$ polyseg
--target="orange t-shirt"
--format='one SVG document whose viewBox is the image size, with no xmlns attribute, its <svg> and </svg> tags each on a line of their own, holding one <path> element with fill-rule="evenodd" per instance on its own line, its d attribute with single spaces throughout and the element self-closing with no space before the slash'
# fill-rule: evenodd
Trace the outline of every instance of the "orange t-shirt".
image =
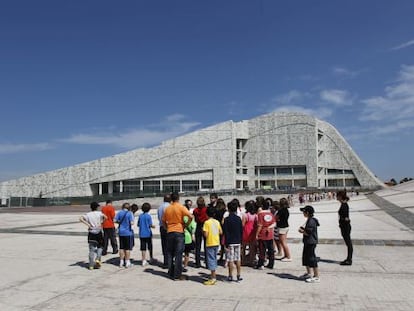
<svg viewBox="0 0 414 311">
<path fill-rule="evenodd" d="M 101 212 L 108 217 L 107 218 L 106 221 L 105 219 L 102 225 L 103 228 L 114 228 L 115 226 L 113 220 L 115 216 L 115 210 L 113 206 L 111 205 L 107 205 L 103 207 L 102 206 Z"/>
<path fill-rule="evenodd" d="M 168 233 L 173 232 L 177 232 L 184 233 L 184 216 L 192 217 L 191 213 L 188 211 L 186 207 L 177 202 L 174 202 L 168 206 L 165 210 L 162 218 L 163 222 L 167 223 L 167 231 Z"/>
</svg>

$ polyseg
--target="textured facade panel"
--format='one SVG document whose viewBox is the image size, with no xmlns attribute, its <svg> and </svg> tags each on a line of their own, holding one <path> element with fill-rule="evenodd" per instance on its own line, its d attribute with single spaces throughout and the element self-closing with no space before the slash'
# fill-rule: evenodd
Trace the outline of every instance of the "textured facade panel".
<svg viewBox="0 0 414 311">
<path fill-rule="evenodd" d="M 66 168 L 0 183 L 0 193 L 2 197 L 15 196 L 39 196 L 40 192 L 44 197 L 61 196 L 90 196 L 104 183 L 119 183 L 137 180 L 139 186 L 145 180 L 172 181 L 207 185 L 212 181 L 216 190 L 249 187 L 294 187 L 298 185 L 315 188 L 321 188 L 333 185 L 355 184 L 365 188 L 377 188 L 382 186 L 381 182 L 374 176 L 333 126 L 308 115 L 297 113 L 272 113 L 252 119 L 238 122 L 228 121 L 166 141 L 155 147 L 138 149 Z M 260 168 L 270 168 L 270 176 L 260 176 Z"/>
</svg>

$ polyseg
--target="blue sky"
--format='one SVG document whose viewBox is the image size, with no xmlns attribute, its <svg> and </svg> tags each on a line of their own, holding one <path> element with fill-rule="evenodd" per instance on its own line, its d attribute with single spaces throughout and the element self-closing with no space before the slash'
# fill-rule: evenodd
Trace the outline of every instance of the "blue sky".
<svg viewBox="0 0 414 311">
<path fill-rule="evenodd" d="M 10 0 L 0 2 L 0 180 L 6 180 L 73 165 L 137 148 L 156 145 L 163 140 L 224 121 L 249 119 L 268 112 L 282 110 L 307 112 L 334 125 L 373 172 L 381 179 L 414 177 L 414 130 L 414 1 L 357 0 L 295 1 L 259 0 L 241 1 L 152 0 L 142 1 L 67 0 L 33 1 Z"/>
</svg>

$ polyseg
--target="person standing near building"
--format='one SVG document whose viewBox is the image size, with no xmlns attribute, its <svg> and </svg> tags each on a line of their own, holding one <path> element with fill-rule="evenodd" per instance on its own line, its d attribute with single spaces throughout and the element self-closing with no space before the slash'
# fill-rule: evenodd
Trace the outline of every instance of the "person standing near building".
<svg viewBox="0 0 414 311">
<path fill-rule="evenodd" d="M 353 247 L 351 237 L 351 224 L 349 214 L 349 207 L 348 203 L 349 199 L 345 190 L 337 192 L 336 196 L 337 200 L 341 203 L 340 207 L 338 211 L 339 221 L 339 225 L 341 232 L 341 234 L 347 247 L 347 257 L 344 261 L 340 262 L 340 265 L 352 265 Z"/>
<path fill-rule="evenodd" d="M 215 212 L 214 208 L 210 207 L 207 210 L 207 214 L 209 218 L 203 225 L 203 233 L 206 239 L 206 256 L 208 269 L 212 272 L 209 279 L 202 284 L 206 285 L 215 285 L 216 283 L 217 256 L 218 251 L 220 243 L 220 236 L 223 232 L 220 223 L 214 218 Z"/>
<path fill-rule="evenodd" d="M 237 214 L 238 209 L 238 205 L 237 201 L 233 200 L 228 203 L 228 207 L 229 215 L 224 219 L 223 228 L 224 239 L 225 241 L 226 259 L 228 262 L 228 281 L 233 281 L 233 275 L 234 265 L 236 265 L 237 281 L 241 281 L 241 247 L 243 232 L 242 220 Z"/>
<path fill-rule="evenodd" d="M 299 233 L 303 234 L 303 244 L 302 265 L 306 267 L 306 273 L 300 277 L 309 283 L 318 283 L 320 282 L 318 265 L 317 258 L 315 253 L 315 249 L 318 243 L 318 233 L 317 228 L 319 224 L 318 220 L 314 216 L 314 208 L 309 205 L 299 209 L 303 212 L 306 221 L 305 225 L 304 225 L 299 228 Z M 313 277 L 311 273 L 313 269 Z"/>
<path fill-rule="evenodd" d="M 169 194 L 165 194 L 163 199 L 163 203 L 160 206 L 157 211 L 157 215 L 159 223 L 160 231 L 161 244 L 163 257 L 163 263 L 162 267 L 164 268 L 168 268 L 168 264 L 167 257 L 168 259 L 167 240 L 167 231 L 166 226 L 165 228 L 162 220 L 165 209 L 171 204 L 171 195 Z"/>
<path fill-rule="evenodd" d="M 289 225 L 288 221 L 290 214 L 288 208 L 289 208 L 289 204 L 287 199 L 285 198 L 281 198 L 280 201 L 280 208 L 278 212 L 278 224 L 277 222 L 279 233 L 279 239 L 284 255 L 279 256 L 281 257 L 276 257 L 276 259 L 281 259 L 282 262 L 290 262 L 292 261 L 291 257 L 290 250 L 287 243 L 287 236 L 289 229 Z"/>
<path fill-rule="evenodd" d="M 184 206 L 179 203 L 179 196 L 177 192 L 170 195 L 172 203 L 165 209 L 162 219 L 164 227 L 167 228 L 167 245 L 168 255 L 167 259 L 168 263 L 168 273 L 171 279 L 178 280 L 185 280 L 186 278 L 182 274 L 182 263 L 184 248 L 184 228 L 185 230 L 184 216 L 188 216 L 188 224 L 190 224 L 193 218 L 192 214 Z"/>
<path fill-rule="evenodd" d="M 208 218 L 207 213 L 207 209 L 204 198 L 200 196 L 197 199 L 196 203 L 197 207 L 193 210 L 193 214 L 196 222 L 195 241 L 195 266 L 200 269 L 201 265 L 201 247 L 202 241 L 204 248 L 204 253 L 206 265 L 207 267 L 206 252 L 206 247 L 205 238 L 203 234 L 203 227 L 204 223 Z"/>
<path fill-rule="evenodd" d="M 107 218 L 103 223 L 104 240 L 104 244 L 103 248 L 102 255 L 106 255 L 107 253 L 108 243 L 110 239 L 111 242 L 111 246 L 113 251 L 112 254 L 117 254 L 118 252 L 118 246 L 116 236 L 114 220 L 115 214 L 115 209 L 112 204 L 112 200 L 107 200 L 106 205 L 102 208 L 102 212 Z"/>
<path fill-rule="evenodd" d="M 119 249 L 120 261 L 119 266 L 122 267 L 125 265 L 126 269 L 132 266 L 130 260 L 130 253 L 133 248 L 134 244 L 134 231 L 133 233 L 134 218 L 133 214 L 130 210 L 131 208 L 129 203 L 124 203 L 122 206 L 122 210 L 117 213 L 115 217 L 115 222 L 119 224 Z"/>
<path fill-rule="evenodd" d="M 89 256 L 89 264 L 88 266 L 89 270 L 93 270 L 95 268 L 99 269 L 101 266 L 101 258 L 103 245 L 102 222 L 108 218 L 101 212 L 97 210 L 100 205 L 96 202 L 91 202 L 90 207 L 91 211 L 84 215 L 79 218 L 80 222 L 84 223 L 88 228 L 88 234 Z"/>
<path fill-rule="evenodd" d="M 274 215 L 269 211 L 269 202 L 264 200 L 262 208 L 257 215 L 257 225 L 256 238 L 258 242 L 259 250 L 259 259 L 256 269 L 263 269 L 264 264 L 266 257 L 266 253 L 269 260 L 266 267 L 273 270 L 274 264 L 274 246 L 273 242 L 274 234 L 274 230 L 276 223 Z"/>
<path fill-rule="evenodd" d="M 150 256 L 150 262 L 154 262 L 153 255 L 152 230 L 152 228 L 156 228 L 153 224 L 151 215 L 149 213 L 151 206 L 150 204 L 146 202 L 141 207 L 143 212 L 138 218 L 137 225 L 139 229 L 140 248 L 142 255 L 142 266 L 146 266 L 148 263 L 146 259 L 147 248 Z"/>
</svg>

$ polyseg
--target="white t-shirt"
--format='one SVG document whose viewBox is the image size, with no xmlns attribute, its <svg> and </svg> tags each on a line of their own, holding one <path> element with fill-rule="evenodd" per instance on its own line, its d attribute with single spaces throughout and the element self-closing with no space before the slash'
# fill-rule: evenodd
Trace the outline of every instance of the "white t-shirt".
<svg viewBox="0 0 414 311">
<path fill-rule="evenodd" d="M 98 233 L 102 231 L 102 223 L 104 219 L 102 212 L 98 211 L 92 211 L 90 212 L 89 212 L 83 216 L 86 221 L 91 225 L 91 228 L 89 228 L 89 232 L 97 234 Z"/>
</svg>

